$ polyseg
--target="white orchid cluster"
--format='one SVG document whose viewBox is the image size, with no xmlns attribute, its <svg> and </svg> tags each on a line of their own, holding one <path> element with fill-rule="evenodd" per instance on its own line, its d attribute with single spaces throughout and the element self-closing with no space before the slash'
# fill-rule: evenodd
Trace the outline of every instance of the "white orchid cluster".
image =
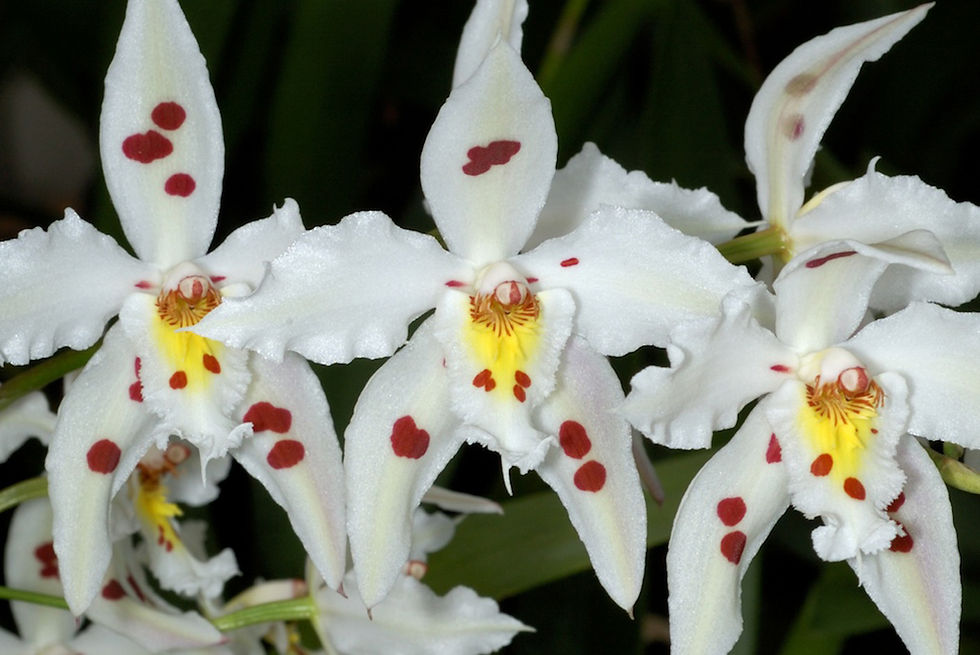
<svg viewBox="0 0 980 655">
<path fill-rule="evenodd" d="M 100 143 L 106 183 L 134 257 L 68 209 L 64 219 L 0 244 L 0 363 L 24 364 L 68 348 L 101 347 L 67 388 L 55 418 L 40 395 L 27 395 L 0 417 L 3 455 L 30 434 L 50 438 L 46 467 L 50 501 L 34 500 L 18 509 L 4 556 L 8 586 L 65 597 L 70 612 L 14 603 L 20 638 L 0 633 L 2 652 L 44 652 L 55 643 L 72 652 L 265 652 L 301 652 L 293 629 L 278 621 L 253 629 L 219 631 L 221 615 L 272 601 L 299 602 L 328 653 L 484 653 L 502 647 L 526 627 L 466 587 L 439 598 L 418 579 L 427 553 L 448 542 L 453 522 L 417 509 L 438 475 L 465 441 L 499 453 L 507 487 L 511 470 L 536 471 L 561 499 L 611 600 L 630 612 L 641 590 L 646 544 L 646 506 L 632 447 L 632 427 L 669 448 L 707 448 L 715 431 L 737 426 L 741 410 L 755 402 L 733 437 L 694 478 L 677 513 L 667 559 L 672 653 L 728 652 L 741 632 L 740 581 L 753 556 L 788 505 L 822 522 L 812 535 L 816 555 L 827 561 L 846 560 L 912 653 L 954 653 L 958 649 L 960 587 L 956 539 L 945 485 L 921 438 L 978 447 L 980 318 L 950 309 L 980 292 L 980 211 L 912 177 L 888 177 L 875 171 L 805 199 L 806 178 L 821 138 L 864 62 L 878 58 L 925 16 L 929 6 L 834 30 L 799 47 L 772 72 L 754 98 L 744 138 L 763 222 L 752 224 L 723 208 L 713 193 L 654 182 L 609 160 L 590 144 L 557 171 L 557 136 L 549 102 L 520 58 L 526 0 L 478 0 L 461 38 L 451 90 L 421 152 L 421 189 L 441 239 L 400 228 L 381 212 L 364 211 L 308 232 L 289 198 L 267 218 L 240 227 L 210 253 L 221 192 L 224 148 L 219 114 L 203 57 L 176 0 L 131 0 L 105 86 Z M 220 594 L 238 567 L 230 549 L 208 559 L 199 526 L 179 521 L 181 506 L 213 501 L 231 456 L 264 485 L 286 512 L 312 563 L 305 580 L 264 582 L 226 603 Z M 336 365 L 359 357 L 388 358 L 362 391 L 340 450 L 323 390 L 307 361 Z M 638 371 L 627 396 L 607 359 L 650 345 L 666 348 L 671 365 Z M 160 588 L 196 601 L 197 610 L 175 610 L 146 579 L 148 569 Z M 729 261 L 748 251 L 766 257 L 758 279 Z M 453 509 L 486 510 L 486 502 L 454 498 Z M 81 634 L 71 614 L 92 620 Z"/>
</svg>

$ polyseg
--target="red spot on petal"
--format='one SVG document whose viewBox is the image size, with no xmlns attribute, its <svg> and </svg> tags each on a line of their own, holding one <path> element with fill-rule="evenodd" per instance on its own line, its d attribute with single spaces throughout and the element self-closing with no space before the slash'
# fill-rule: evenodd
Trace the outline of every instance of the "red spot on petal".
<svg viewBox="0 0 980 655">
<path fill-rule="evenodd" d="M 526 393 L 524 388 L 519 385 L 514 384 L 513 389 L 513 393 L 515 397 L 518 401 L 522 403 L 526 401 Z"/>
<path fill-rule="evenodd" d="M 150 282 L 143 280 L 140 281 L 134 285 L 137 288 L 144 289 L 148 289 L 152 286 Z"/>
<path fill-rule="evenodd" d="M 900 493 L 890 504 L 887 508 L 885 512 L 892 513 L 897 512 L 902 506 L 906 500 L 904 492 L 900 492 Z"/>
<path fill-rule="evenodd" d="M 766 453 L 766 461 L 771 464 L 776 463 L 781 461 L 781 446 L 775 434 L 773 433 L 770 438 Z"/>
<path fill-rule="evenodd" d="M 267 456 L 267 461 L 270 466 L 275 469 L 280 469 L 289 468 L 297 464 L 302 461 L 305 455 L 305 449 L 302 443 L 298 441 L 290 439 L 285 439 L 277 442 L 270 451 Z"/>
<path fill-rule="evenodd" d="M 143 402 L 142 389 L 142 384 L 140 381 L 136 381 L 129 386 L 129 395 L 130 399 L 136 402 Z"/>
<path fill-rule="evenodd" d="M 492 377 L 492 372 L 488 369 L 484 369 L 473 378 L 472 385 L 478 388 L 482 387 L 489 392 L 496 386 L 496 384 Z"/>
<path fill-rule="evenodd" d="M 877 434 L 878 432 L 879 431 L 875 428 L 871 428 L 871 430 L 870 430 L 872 434 Z"/>
<path fill-rule="evenodd" d="M 270 431 L 281 434 L 288 432 L 291 426 L 291 412 L 287 409 L 275 406 L 268 402 L 263 401 L 254 404 L 248 409 L 243 418 L 243 422 L 252 422 L 254 432 Z"/>
<path fill-rule="evenodd" d="M 183 371 L 177 371 L 170 377 L 169 382 L 169 386 L 173 389 L 184 389 L 187 385 L 187 374 Z"/>
<path fill-rule="evenodd" d="M 894 537 L 889 547 L 892 552 L 908 553 L 913 549 L 914 541 L 908 532 L 904 525 L 901 527 L 905 530 L 905 534 Z"/>
<path fill-rule="evenodd" d="M 534 277 L 528 277 L 526 280 L 528 284 L 534 283 L 538 282 L 538 278 Z"/>
<path fill-rule="evenodd" d="M 819 477 L 828 475 L 833 466 L 833 460 L 830 454 L 824 452 L 813 461 L 810 468 L 812 475 Z"/>
<path fill-rule="evenodd" d="M 519 370 L 515 372 L 515 381 L 521 386 L 527 388 L 531 386 L 531 378 L 524 372 Z"/>
<path fill-rule="evenodd" d="M 606 480 L 606 469 L 602 464 L 592 459 L 580 466 L 574 475 L 573 480 L 576 487 L 582 491 L 597 492 L 603 488 Z"/>
<path fill-rule="evenodd" d="M 746 513 L 746 505 L 744 501 L 741 497 L 730 497 L 722 499 L 717 505 L 716 510 L 719 519 L 727 526 L 733 526 L 740 522 Z"/>
<path fill-rule="evenodd" d="M 445 283 L 445 286 L 453 288 L 465 286 L 465 283 L 457 280 L 450 280 Z"/>
<path fill-rule="evenodd" d="M 145 596 L 140 587 L 132 575 L 127 576 L 127 581 L 141 602 L 146 602 L 147 600 Z"/>
<path fill-rule="evenodd" d="M 480 175 L 488 171 L 492 166 L 505 164 L 520 150 L 521 146 L 520 142 L 509 140 L 502 140 L 489 143 L 486 147 L 480 146 L 474 146 L 467 151 L 468 162 L 461 167 L 465 174 L 472 176 Z"/>
<path fill-rule="evenodd" d="M 203 361 L 203 366 L 209 371 L 214 374 L 220 374 L 221 368 L 219 361 L 213 356 L 209 354 L 204 354 L 202 359 Z"/>
<path fill-rule="evenodd" d="M 489 379 L 485 385 L 485 391 L 489 392 L 493 390 L 496 386 L 496 381 L 492 378 L 490 379 Z"/>
<path fill-rule="evenodd" d="M 168 130 L 176 130 L 182 125 L 186 117 L 186 112 L 182 106 L 174 102 L 161 102 L 151 111 L 151 118 L 158 127 Z"/>
<path fill-rule="evenodd" d="M 732 563 L 737 565 L 739 563 L 746 544 L 747 538 L 744 532 L 739 531 L 735 531 L 725 535 L 720 542 L 720 550 L 723 556 Z"/>
<path fill-rule="evenodd" d="M 219 275 L 216 275 L 212 276 L 208 276 L 211 281 L 211 282 L 216 284 L 226 279 L 226 276 Z"/>
<path fill-rule="evenodd" d="M 115 580 L 110 580 L 103 588 L 101 592 L 102 597 L 108 600 L 113 601 L 119 600 L 125 596 L 125 590 L 119 582 Z"/>
<path fill-rule="evenodd" d="M 790 140 L 794 141 L 800 138 L 804 132 L 805 124 L 804 117 L 800 114 L 793 114 L 786 118 L 786 122 L 784 124 L 786 135 Z"/>
<path fill-rule="evenodd" d="M 42 565 L 39 575 L 43 578 L 57 578 L 59 574 L 56 555 L 53 548 L 53 542 L 49 541 L 38 546 L 34 551 L 34 556 Z"/>
<path fill-rule="evenodd" d="M 169 156 L 173 151 L 173 145 L 170 140 L 155 130 L 151 130 L 143 134 L 134 134 L 126 138 L 122 144 L 123 153 L 128 158 L 146 164 Z"/>
<path fill-rule="evenodd" d="M 770 366 L 770 369 L 776 372 L 783 373 L 790 372 L 790 368 L 787 366 L 778 364 Z"/>
<path fill-rule="evenodd" d="M 560 262 L 560 266 L 565 267 L 570 267 L 579 264 L 579 260 L 577 257 L 573 257 L 564 260 Z"/>
<path fill-rule="evenodd" d="M 413 417 L 405 415 L 399 418 L 394 422 L 390 439 L 393 451 L 398 456 L 413 459 L 419 459 L 426 453 L 430 439 L 428 432 L 417 427 Z"/>
<path fill-rule="evenodd" d="M 560 425 L 559 432 L 559 442 L 561 447 L 567 456 L 576 459 L 580 459 L 586 455 L 591 449 L 591 443 L 586 430 L 581 424 L 575 421 L 567 420 Z"/>
<path fill-rule="evenodd" d="M 121 454 L 120 448 L 112 441 L 108 439 L 101 439 L 92 445 L 86 455 L 88 467 L 94 472 L 104 474 L 112 473 L 117 467 Z"/>
<path fill-rule="evenodd" d="M 835 259 L 847 257 L 857 254 L 856 251 L 842 251 L 844 252 L 833 253 L 828 255 L 805 262 L 805 268 L 817 268 Z"/>
<path fill-rule="evenodd" d="M 183 173 L 177 173 L 169 177 L 165 182 L 164 189 L 167 194 L 175 196 L 186 197 L 192 194 L 196 187 L 196 182 L 190 175 Z"/>
<path fill-rule="evenodd" d="M 865 488 L 861 482 L 856 478 L 852 477 L 849 477 L 845 479 L 843 486 L 845 492 L 849 496 L 857 500 L 864 500 L 866 496 Z"/>
</svg>

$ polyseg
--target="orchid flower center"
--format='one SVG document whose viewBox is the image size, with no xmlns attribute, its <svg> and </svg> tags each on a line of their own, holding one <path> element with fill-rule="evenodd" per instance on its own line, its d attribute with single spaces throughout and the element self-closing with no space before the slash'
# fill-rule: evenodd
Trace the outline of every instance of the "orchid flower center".
<svg viewBox="0 0 980 655">
<path fill-rule="evenodd" d="M 164 287 L 159 294 L 156 304 L 160 317 L 169 325 L 174 328 L 181 328 L 191 326 L 197 323 L 208 313 L 221 303 L 221 295 L 206 276 L 197 274 L 182 277 L 173 288 Z"/>
</svg>

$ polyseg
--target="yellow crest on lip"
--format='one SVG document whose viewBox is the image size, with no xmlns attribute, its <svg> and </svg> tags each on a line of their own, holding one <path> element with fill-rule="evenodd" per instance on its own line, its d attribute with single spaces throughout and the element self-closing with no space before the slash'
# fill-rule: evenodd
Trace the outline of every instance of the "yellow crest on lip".
<svg viewBox="0 0 980 655">
<path fill-rule="evenodd" d="M 172 389 L 194 392 L 208 388 L 213 376 L 221 373 L 220 359 L 225 347 L 221 343 L 187 332 L 176 332 L 177 329 L 194 325 L 221 302 L 221 295 L 204 275 L 188 275 L 179 281 L 175 288 L 161 290 L 156 302 L 157 311 L 153 320 L 152 332 L 162 354 L 173 370 L 169 382 Z"/>
</svg>

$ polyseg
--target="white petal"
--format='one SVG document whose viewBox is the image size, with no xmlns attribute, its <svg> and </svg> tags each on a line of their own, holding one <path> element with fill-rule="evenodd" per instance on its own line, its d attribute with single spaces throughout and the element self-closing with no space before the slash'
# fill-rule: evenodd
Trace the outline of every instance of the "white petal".
<svg viewBox="0 0 980 655">
<path fill-rule="evenodd" d="M 204 506 L 218 497 L 220 491 L 218 486 L 228 475 L 231 465 L 231 457 L 227 456 L 208 461 L 202 474 L 200 457 L 192 455 L 180 464 L 180 475 L 168 477 L 168 496 L 175 502 L 192 506 Z"/>
<path fill-rule="evenodd" d="M 876 60 L 923 18 L 931 5 L 922 5 L 909 11 L 835 29 L 798 47 L 771 72 L 755 97 L 746 123 L 745 146 L 748 165 L 756 176 L 758 203 L 764 217 L 777 226 L 788 227 L 803 202 L 804 178 L 823 134 L 854 81 L 863 62 Z"/>
<path fill-rule="evenodd" d="M 220 118 L 203 57 L 176 0 L 134 0 L 129 3 L 113 61 L 108 70 L 100 127 L 100 145 L 106 181 L 125 234 L 140 258 L 166 268 L 205 254 L 215 229 L 221 190 L 224 150 Z"/>
<path fill-rule="evenodd" d="M 729 652 L 742 630 L 740 582 L 752 559 L 788 505 L 785 465 L 779 458 L 779 447 L 760 407 L 751 413 L 737 434 L 705 465 L 692 482 L 679 506 L 672 530 L 667 557 L 671 651 L 674 655 Z"/>
<path fill-rule="evenodd" d="M 464 423 L 479 430 L 479 436 L 470 436 L 500 454 L 506 466 L 518 466 L 523 474 L 538 465 L 547 447 L 546 435 L 533 425 L 531 414 L 553 390 L 562 350 L 572 331 L 572 319 L 575 308 L 570 295 L 561 288 L 535 293 L 540 314 L 524 326 L 494 330 L 474 320 L 472 315 L 473 297 L 451 289 L 445 293 L 432 320 L 436 337 L 443 345 L 449 380 L 449 391 L 454 412 Z"/>
<path fill-rule="evenodd" d="M 271 359 L 280 360 L 287 349 L 319 363 L 347 362 L 356 357 L 387 357 L 406 340 L 408 323 L 436 304 L 439 294 L 448 286 L 469 285 L 473 280 L 472 268 L 439 246 L 434 238 L 396 227 L 389 218 L 378 212 L 362 212 L 345 217 L 338 225 L 321 227 L 303 234 L 285 253 L 273 262 L 269 274 L 255 294 L 243 300 L 227 300 L 191 329 L 236 347 L 252 349 Z"/>
<path fill-rule="evenodd" d="M 771 332 L 761 327 L 753 317 L 751 308 L 736 297 L 727 297 L 722 306 L 722 316 L 683 324 L 677 327 L 667 348 L 672 368 L 649 367 L 636 374 L 631 381 L 632 388 L 621 411 L 632 424 L 655 442 L 674 448 L 705 448 L 710 446 L 713 431 L 734 426 L 739 412 L 748 402 L 774 389 L 797 369 L 798 361 L 796 354 L 779 342 Z"/>
<path fill-rule="evenodd" d="M 378 653 L 389 655 L 473 655 L 489 653 L 508 645 L 517 632 L 530 630 L 519 621 L 501 612 L 493 599 L 479 597 L 473 590 L 462 586 L 456 587 L 443 597 L 438 596 L 422 583 L 409 576 L 400 576 L 388 598 L 374 607 L 369 619 L 357 592 L 357 578 L 351 573 L 344 585 L 351 597 L 345 598 L 328 590 L 320 591 L 316 597 L 322 624 L 333 647 L 346 655 L 374 655 Z"/>
<path fill-rule="evenodd" d="M 266 265 L 280 255 L 304 230 L 298 206 L 294 200 L 287 198 L 281 207 L 275 207 L 270 217 L 248 223 L 232 232 L 215 250 L 196 261 L 213 279 L 219 288 L 224 284 L 246 282 L 252 290 L 258 287 L 267 269 Z"/>
<path fill-rule="evenodd" d="M 124 483 L 151 442 L 166 437 L 166 430 L 155 416 L 148 412 L 131 391 L 138 382 L 134 368 L 135 351 L 118 324 L 107 333 L 103 345 L 82 371 L 61 404 L 59 418 L 46 461 L 49 478 L 49 492 L 54 512 L 54 544 L 66 599 L 73 613 L 80 616 L 97 593 L 111 555 L 108 515 L 111 499 Z"/>
<path fill-rule="evenodd" d="M 958 652 L 961 596 L 959 569 L 959 555 L 946 487 L 930 458 L 913 438 L 906 436 L 899 443 L 897 457 L 908 478 L 903 493 L 904 500 L 890 515 L 903 526 L 905 534 L 897 539 L 893 546 L 872 556 L 848 560 L 868 594 L 893 624 L 910 652 L 914 654 L 937 653 L 952 654 Z"/>
<path fill-rule="evenodd" d="M 504 514 L 501 505 L 489 499 L 455 491 L 434 485 L 423 496 L 422 502 L 433 504 L 444 510 L 459 513 L 481 513 Z"/>
<path fill-rule="evenodd" d="M 50 356 L 59 347 L 66 346 L 76 349 L 88 348 L 101 336 L 106 322 L 117 313 L 124 299 L 136 290 L 133 286 L 141 282 L 156 283 L 158 275 L 154 269 L 131 257 L 109 237 L 99 232 L 68 209 L 63 220 L 54 222 L 47 231 L 37 228 L 21 232 L 17 239 L 0 243 L 0 305 L 4 306 L 0 320 L 0 363 L 26 364 L 29 360 Z"/>
<path fill-rule="evenodd" d="M 240 419 L 252 423 L 253 434 L 232 455 L 269 490 L 270 494 L 286 511 L 294 530 L 323 577 L 335 588 L 342 580 L 346 563 L 346 545 L 344 477 L 340 451 L 329 408 L 320 383 L 306 361 L 291 353 L 279 364 L 254 355 L 251 361 L 252 383 L 241 408 Z"/>
<path fill-rule="evenodd" d="M 130 640 L 112 630 L 96 624 L 91 624 L 82 632 L 72 639 L 68 645 L 72 650 L 81 653 L 97 653 L 101 655 L 150 655 L 152 651 L 147 650 Z"/>
<path fill-rule="evenodd" d="M 870 324 L 847 343 L 846 347 L 875 370 L 898 372 L 904 376 L 909 387 L 909 401 L 911 408 L 908 431 L 919 436 L 958 443 L 971 448 L 980 448 L 980 435 L 976 429 L 980 422 L 980 405 L 975 401 L 980 395 L 980 371 L 975 364 L 980 358 L 980 317 L 973 313 L 960 313 L 925 303 L 913 303 L 905 310 Z"/>
<path fill-rule="evenodd" d="M 524 249 L 532 248 L 548 239 L 562 236 L 571 232 L 602 204 L 654 211 L 669 225 L 686 234 L 717 243 L 730 239 L 748 224 L 736 214 L 725 209 L 716 195 L 704 188 L 693 190 L 683 188 L 674 183 L 653 182 L 643 171 L 627 171 L 614 160 L 602 154 L 594 143 L 586 142 L 579 153 L 573 156 L 564 167 L 556 172 L 547 201 L 541 213 L 536 229 Z"/>
<path fill-rule="evenodd" d="M 367 606 L 372 607 L 382 600 L 400 575 L 409 554 L 413 512 L 436 477 L 460 446 L 462 439 L 456 431 L 459 421 L 450 411 L 448 381 L 441 345 L 433 337 L 431 321 L 426 321 L 419 328 L 407 345 L 380 368 L 367 384 L 358 401 L 345 436 L 345 459 L 348 505 L 348 526 L 351 554 L 358 574 L 361 593 Z"/>
<path fill-rule="evenodd" d="M 478 0 L 463 30 L 455 62 L 452 87 L 457 87 L 472 76 L 499 38 L 505 40 L 516 53 L 521 51 L 522 25 L 528 14 L 528 0 Z"/>
<path fill-rule="evenodd" d="M 56 415 L 50 411 L 47 400 L 43 393 L 35 391 L 20 398 L 0 412 L 0 462 L 3 462 L 28 439 L 33 436 L 47 445 L 54 430 Z"/>
<path fill-rule="evenodd" d="M 665 224 L 653 212 L 605 206 L 595 212 L 571 234 L 545 242 L 533 251 L 514 258 L 511 262 L 526 275 L 538 278 L 541 288 L 566 288 L 573 293 L 577 307 L 576 332 L 584 336 L 597 351 L 610 355 L 622 355 L 642 345 L 665 345 L 670 329 L 680 321 L 717 315 L 722 297 L 735 288 L 750 295 L 758 286 L 743 268 L 731 265 L 707 242 L 683 234 Z"/>
<path fill-rule="evenodd" d="M 552 448 L 536 471 L 557 492 L 586 548 L 599 580 L 615 602 L 630 613 L 642 585 L 646 543 L 646 507 L 632 452 L 631 430 L 627 422 L 612 411 L 623 402 L 623 393 L 618 379 L 605 357 L 596 353 L 581 339 L 573 338 L 565 349 L 556 389 L 540 409 L 539 418 L 542 427 L 558 437 L 559 447 Z"/>
<path fill-rule="evenodd" d="M 412 531 L 413 542 L 410 554 L 410 562 L 425 562 L 429 553 L 436 552 L 448 545 L 454 535 L 456 522 L 448 516 L 440 512 L 429 513 L 418 507 L 414 513 Z"/>
<path fill-rule="evenodd" d="M 557 141 L 550 105 L 516 52 L 506 42 L 500 42 L 491 51 L 480 67 L 467 82 L 454 90 L 441 109 L 426 140 L 421 157 L 421 184 L 436 224 L 450 250 L 478 265 L 501 260 L 518 252 L 532 232 L 538 214 L 544 204 L 555 168 Z"/>
</svg>

